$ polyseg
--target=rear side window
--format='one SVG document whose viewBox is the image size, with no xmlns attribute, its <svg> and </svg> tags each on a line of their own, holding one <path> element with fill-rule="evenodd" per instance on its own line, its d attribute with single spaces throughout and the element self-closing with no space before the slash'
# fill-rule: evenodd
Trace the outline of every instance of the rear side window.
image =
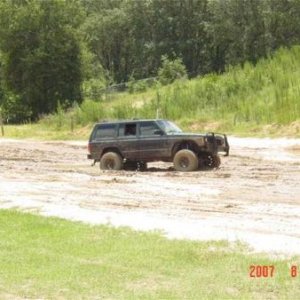
<svg viewBox="0 0 300 300">
<path fill-rule="evenodd" d="M 141 136 L 153 136 L 158 135 L 157 131 L 161 130 L 160 129 L 155 122 L 142 122 L 140 125 L 140 130 Z"/>
<path fill-rule="evenodd" d="M 105 139 L 113 138 L 115 137 L 116 129 L 116 124 L 103 124 L 99 126 L 98 126 L 96 130 L 94 135 L 94 139 L 98 140 Z"/>
<path fill-rule="evenodd" d="M 126 124 L 120 124 L 119 129 L 119 136 L 134 137 L 137 135 L 137 124 L 135 123 L 130 123 Z"/>
</svg>

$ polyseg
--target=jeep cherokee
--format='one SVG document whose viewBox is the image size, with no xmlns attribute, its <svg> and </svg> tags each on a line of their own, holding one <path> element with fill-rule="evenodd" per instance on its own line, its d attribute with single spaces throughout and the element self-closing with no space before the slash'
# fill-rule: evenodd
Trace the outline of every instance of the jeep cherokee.
<svg viewBox="0 0 300 300">
<path fill-rule="evenodd" d="M 213 133 L 199 134 L 185 133 L 173 123 L 167 120 L 152 119 L 146 120 L 131 120 L 108 122 L 96 123 L 90 136 L 88 147 L 88 158 L 100 163 L 100 168 L 104 170 L 138 169 L 142 170 L 146 169 L 147 163 L 155 161 L 173 162 L 176 170 L 181 171 L 194 171 L 200 168 L 218 168 L 221 162 L 218 153 L 222 152 L 227 156 L 229 153 L 229 145 L 226 135 Z"/>
</svg>

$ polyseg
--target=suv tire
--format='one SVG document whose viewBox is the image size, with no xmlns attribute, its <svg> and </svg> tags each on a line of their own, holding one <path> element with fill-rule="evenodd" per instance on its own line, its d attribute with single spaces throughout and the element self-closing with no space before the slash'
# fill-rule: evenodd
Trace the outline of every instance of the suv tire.
<svg viewBox="0 0 300 300">
<path fill-rule="evenodd" d="M 123 160 L 121 156 L 117 153 L 113 152 L 107 152 L 101 157 L 100 164 L 100 169 L 105 170 L 121 170 L 123 167 Z"/>
<path fill-rule="evenodd" d="M 221 160 L 219 155 L 211 155 L 211 167 L 214 168 L 219 168 L 220 164 L 221 164 Z"/>
<path fill-rule="evenodd" d="M 192 151 L 187 149 L 183 149 L 183 150 L 178 151 L 175 155 L 173 160 L 174 166 L 177 171 L 184 171 L 182 172 L 195 171 L 198 167 L 198 159 L 196 154 Z"/>
<path fill-rule="evenodd" d="M 204 154 L 206 155 L 201 155 L 199 158 L 199 168 L 202 169 L 210 169 L 219 168 L 220 164 L 221 164 L 221 160 L 219 156 L 220 155 L 212 154 Z"/>
</svg>

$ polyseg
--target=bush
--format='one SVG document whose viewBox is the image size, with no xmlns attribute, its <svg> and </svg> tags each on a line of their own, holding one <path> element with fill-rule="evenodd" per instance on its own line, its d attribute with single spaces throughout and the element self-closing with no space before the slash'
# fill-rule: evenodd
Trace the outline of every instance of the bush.
<svg viewBox="0 0 300 300">
<path fill-rule="evenodd" d="M 84 99 L 88 99 L 96 101 L 101 99 L 105 90 L 105 84 L 102 80 L 93 78 L 90 79 L 85 81 L 84 81 L 82 86 L 83 94 Z"/>
<path fill-rule="evenodd" d="M 144 92 L 150 88 L 156 86 L 158 82 L 157 83 L 156 77 L 153 77 L 136 80 L 131 76 L 128 83 L 126 85 L 130 94 L 135 93 Z"/>
<path fill-rule="evenodd" d="M 20 123 L 24 121 L 30 120 L 30 119 L 32 115 L 32 111 L 30 107 L 25 103 L 23 103 L 21 97 L 9 91 L 5 91 L 3 95 L 3 98 L 1 102 L 2 111 L 2 115 L 8 123 Z"/>
<path fill-rule="evenodd" d="M 168 57 L 164 56 L 162 56 L 162 65 L 158 72 L 158 78 L 160 83 L 164 85 L 169 84 L 173 82 L 177 79 L 185 78 L 187 77 L 187 73 L 186 68 L 181 58 L 177 58 L 173 60 L 168 59 Z"/>
<path fill-rule="evenodd" d="M 144 80 L 135 80 L 132 76 L 127 84 L 128 89 L 129 93 L 143 92 L 147 90 L 148 86 L 146 81 Z"/>
</svg>

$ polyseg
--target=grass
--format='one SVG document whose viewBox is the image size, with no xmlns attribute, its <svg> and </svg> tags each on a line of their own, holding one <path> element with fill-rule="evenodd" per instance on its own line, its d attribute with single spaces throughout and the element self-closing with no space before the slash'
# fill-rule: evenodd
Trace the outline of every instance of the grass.
<svg viewBox="0 0 300 300">
<path fill-rule="evenodd" d="M 159 299 L 266 299 L 283 298 L 296 299 L 300 292 L 299 278 L 291 278 L 289 272 L 290 263 L 299 264 L 299 258 L 284 260 L 275 260 L 262 255 L 247 254 L 245 248 L 237 243 L 234 247 L 226 242 L 199 242 L 165 239 L 158 233 L 145 233 L 133 231 L 126 228 L 117 229 L 107 226 L 92 226 L 67 221 L 55 218 L 48 218 L 7 210 L 0 210 L 0 250 L 0 299 L 14 299 L 18 297 L 26 298 L 69 299 Z M 254 264 L 263 265 L 275 265 L 276 270 L 273 278 L 249 278 L 249 266 Z"/>
<path fill-rule="evenodd" d="M 68 127 L 66 124 L 62 127 L 58 128 L 51 126 L 47 126 L 47 124 L 39 123 L 32 123 L 34 124 L 12 125 L 8 125 L 4 126 L 5 133 L 4 138 L 32 139 L 37 140 L 87 140 L 90 134 L 92 126 L 92 123 L 82 127 L 78 125 L 74 127 L 73 131 L 71 130 L 71 126 Z"/>
<path fill-rule="evenodd" d="M 142 118 L 155 118 L 158 110 L 160 118 L 171 119 L 189 131 L 218 131 L 246 136 L 300 136 L 300 46 L 295 46 L 290 49 L 279 49 L 273 56 L 261 60 L 254 66 L 247 62 L 242 66 L 231 67 L 223 74 L 211 74 L 190 80 L 178 81 L 170 85 L 163 87 L 159 85 L 141 93 L 120 93 L 108 94 L 97 102 L 86 98 L 80 106 L 75 106 L 71 111 L 65 112 L 60 108 L 57 112 L 42 119 L 37 126 L 26 127 L 15 126 L 7 129 L 7 137 L 37 137 L 44 136 L 48 139 L 58 139 L 87 138 L 88 132 L 94 123 L 100 120 Z M 76 129 L 70 134 L 71 121 Z M 89 130 L 83 130 L 88 126 Z"/>
</svg>

